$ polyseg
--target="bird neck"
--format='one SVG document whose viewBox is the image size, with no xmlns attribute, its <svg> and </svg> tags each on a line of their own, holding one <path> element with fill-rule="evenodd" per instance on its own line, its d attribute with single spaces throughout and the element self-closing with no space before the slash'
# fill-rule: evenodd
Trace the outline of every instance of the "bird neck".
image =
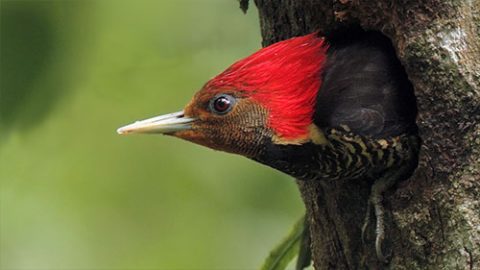
<svg viewBox="0 0 480 270">
<path fill-rule="evenodd" d="M 378 174 L 393 166 L 397 166 L 405 160 L 411 160 L 418 150 L 419 141 L 417 136 L 402 135 L 385 139 L 375 139 L 357 135 L 342 129 L 328 129 L 324 131 L 327 142 L 323 144 L 317 144 L 310 142 L 298 145 L 292 145 L 274 144 L 273 142 L 267 143 L 259 155 L 252 159 L 274 168 L 292 176 L 300 180 L 306 180 L 329 179 L 333 180 L 351 178 L 358 178 Z"/>
</svg>

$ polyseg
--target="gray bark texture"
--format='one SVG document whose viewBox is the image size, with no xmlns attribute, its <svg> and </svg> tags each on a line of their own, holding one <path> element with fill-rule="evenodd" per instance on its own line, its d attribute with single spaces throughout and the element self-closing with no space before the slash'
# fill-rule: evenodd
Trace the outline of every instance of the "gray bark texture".
<svg viewBox="0 0 480 270">
<path fill-rule="evenodd" d="M 385 253 L 391 253 L 390 261 L 387 265 L 377 261 L 374 249 L 374 231 L 371 227 L 364 245 L 361 240 L 361 227 L 363 223 L 370 189 L 369 184 L 359 181 L 317 182 L 299 182 L 299 188 L 306 206 L 311 233 L 314 265 L 316 269 L 480 269 L 480 0 L 379 0 L 373 1 L 351 0 L 254 0 L 259 12 L 264 46 L 288 38 L 316 31 L 325 31 L 338 22 L 357 22 L 365 29 L 381 31 L 391 39 L 415 89 L 419 112 L 418 123 L 423 141 L 419 167 L 411 178 L 399 184 L 385 195 L 384 202 L 387 211 Z"/>
</svg>

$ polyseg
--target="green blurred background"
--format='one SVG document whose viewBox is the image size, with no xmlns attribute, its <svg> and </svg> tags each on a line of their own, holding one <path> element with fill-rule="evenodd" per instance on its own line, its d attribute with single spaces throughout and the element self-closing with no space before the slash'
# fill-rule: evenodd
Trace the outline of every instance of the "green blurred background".
<svg viewBox="0 0 480 270">
<path fill-rule="evenodd" d="M 251 6 L 247 16 L 241 12 L 236 0 L 156 0 L 113 0 L 9 1 L 1 0 L 0 99 L 0 269 L 256 269 L 272 248 L 287 232 L 304 210 L 293 179 L 241 157 L 215 151 L 173 138 L 161 136 L 118 136 L 115 129 L 134 120 L 180 110 L 204 82 L 238 59 L 248 55 L 261 46 L 257 11 Z"/>
</svg>

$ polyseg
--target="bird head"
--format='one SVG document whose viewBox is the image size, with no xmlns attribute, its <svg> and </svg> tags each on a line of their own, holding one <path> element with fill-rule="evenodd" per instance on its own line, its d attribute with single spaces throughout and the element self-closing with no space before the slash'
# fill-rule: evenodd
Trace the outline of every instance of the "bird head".
<svg viewBox="0 0 480 270">
<path fill-rule="evenodd" d="M 291 144 L 298 145 L 318 138 L 312 121 L 318 90 L 321 84 L 321 71 L 325 61 L 327 47 L 323 39 L 315 33 L 282 41 L 261 49 L 253 54 L 233 64 L 220 74 L 208 81 L 195 95 L 182 111 L 142 120 L 118 129 L 119 134 L 140 133 L 156 133 L 174 136 L 214 149 L 238 154 L 255 159 L 264 151 L 266 144 L 286 145 Z"/>
</svg>

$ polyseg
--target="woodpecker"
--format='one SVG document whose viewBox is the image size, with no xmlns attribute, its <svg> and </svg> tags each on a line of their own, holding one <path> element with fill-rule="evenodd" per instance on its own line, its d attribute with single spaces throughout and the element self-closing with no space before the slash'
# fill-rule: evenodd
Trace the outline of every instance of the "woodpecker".
<svg viewBox="0 0 480 270">
<path fill-rule="evenodd" d="M 241 155 L 290 175 L 301 181 L 332 181 L 343 179 L 358 181 L 365 179 L 373 180 L 365 223 L 362 229 L 362 238 L 369 223 L 371 210 L 376 214 L 376 236 L 375 247 L 378 260 L 386 261 L 381 249 L 384 236 L 384 208 L 382 204 L 384 192 L 400 181 L 409 178 L 417 166 L 420 141 L 415 121 L 417 112 L 413 89 L 389 39 L 376 31 L 335 31 L 323 37 L 316 32 L 274 43 L 233 64 L 224 71 L 207 82 L 195 95 L 182 111 L 142 120 L 118 129 L 119 134 L 140 133 L 159 133 L 173 136 L 214 149 Z"/>
</svg>

